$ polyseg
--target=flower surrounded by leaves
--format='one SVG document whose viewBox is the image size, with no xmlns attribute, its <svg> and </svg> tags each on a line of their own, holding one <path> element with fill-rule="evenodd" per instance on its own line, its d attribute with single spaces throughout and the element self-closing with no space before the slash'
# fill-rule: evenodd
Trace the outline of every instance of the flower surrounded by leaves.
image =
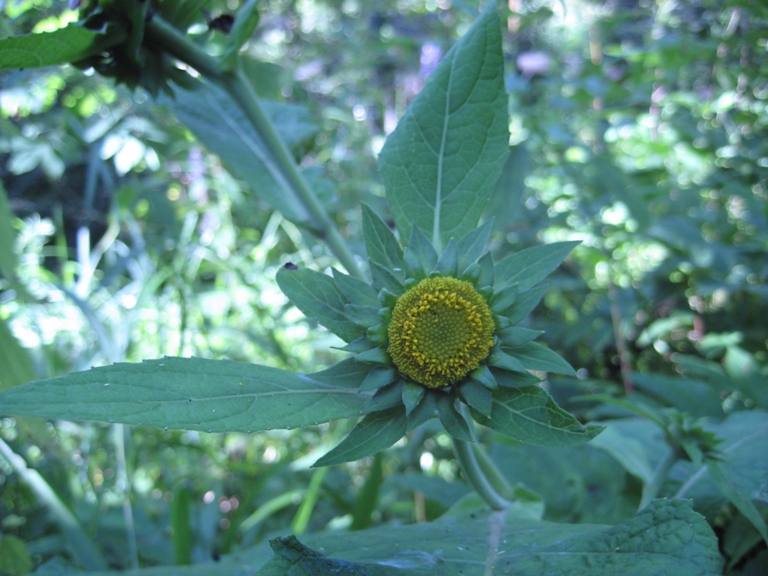
<svg viewBox="0 0 768 576">
<path fill-rule="evenodd" d="M 412 226 L 407 244 L 403 249 L 389 227 L 368 208 L 363 209 L 363 227 L 372 283 L 368 283 L 334 270 L 333 276 L 291 265 L 284 267 L 276 276 L 281 289 L 299 309 L 347 342 L 343 349 L 355 355 L 342 363 L 359 371 L 359 394 L 370 394 L 362 419 L 341 444 L 318 461 L 317 465 L 331 465 L 360 458 L 388 447 L 408 432 L 437 415 L 445 430 L 458 441 L 473 441 L 472 420 L 522 442 L 543 445 L 581 444 L 600 430 L 584 426 L 558 406 L 539 384 L 541 372 L 575 375 L 572 367 L 555 352 L 535 341 L 542 333 L 521 325 L 543 296 L 546 287 L 538 284 L 559 265 L 576 243 L 562 242 L 521 251 L 495 263 L 486 248 L 492 227 L 489 221 L 460 238 L 451 240 L 439 255 L 420 227 Z"/>
</svg>

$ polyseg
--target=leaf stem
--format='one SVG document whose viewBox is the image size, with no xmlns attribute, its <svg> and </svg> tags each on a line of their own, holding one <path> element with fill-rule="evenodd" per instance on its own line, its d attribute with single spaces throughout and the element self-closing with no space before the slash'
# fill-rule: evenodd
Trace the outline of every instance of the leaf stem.
<svg viewBox="0 0 768 576">
<path fill-rule="evenodd" d="M 509 507 L 511 503 L 498 493 L 496 489 L 478 461 L 475 451 L 471 443 L 455 439 L 453 439 L 454 452 L 459 463 L 465 478 L 473 488 L 493 510 L 503 510 Z"/>
<path fill-rule="evenodd" d="M 641 499 L 638 510 L 641 510 L 648 506 L 652 500 L 656 498 L 669 472 L 679 458 L 678 453 L 674 448 L 670 447 L 659 462 L 653 472 L 649 481 L 644 487 L 642 492 Z"/>
<path fill-rule="evenodd" d="M 299 170 L 291 153 L 284 141 L 279 137 L 261 105 L 258 96 L 238 65 L 230 70 L 223 70 L 218 61 L 188 39 L 180 32 L 157 16 L 147 23 L 146 36 L 149 42 L 197 70 L 201 74 L 224 88 L 241 109 L 266 146 L 271 158 L 282 176 L 279 180 L 297 196 L 312 219 L 312 223 L 295 222 L 317 235 L 325 242 L 349 274 L 362 279 L 363 275 L 354 257 L 336 226 Z"/>
</svg>

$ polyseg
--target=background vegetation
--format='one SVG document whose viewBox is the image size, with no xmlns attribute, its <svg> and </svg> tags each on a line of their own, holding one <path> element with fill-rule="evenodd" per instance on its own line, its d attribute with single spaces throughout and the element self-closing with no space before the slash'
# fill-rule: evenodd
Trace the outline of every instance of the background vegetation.
<svg viewBox="0 0 768 576">
<path fill-rule="evenodd" d="M 681 461 L 670 473 L 661 495 L 688 496 L 717 532 L 728 573 L 762 574 L 768 558 L 760 533 L 768 513 L 768 429 L 761 411 L 768 408 L 768 110 L 767 8 L 753 2 L 676 1 L 542 2 L 513 0 L 505 34 L 512 150 L 487 215 L 495 217 L 492 249 L 497 256 L 554 240 L 582 240 L 555 278 L 530 323 L 578 370 L 578 379 L 552 378 L 545 383 L 561 405 L 586 421 L 628 416 L 625 408 L 604 399 L 630 395 L 659 410 L 677 408 L 682 429 L 702 417 L 722 441 L 733 468 L 725 480 L 690 481 L 695 464 Z M 311 263 L 318 270 L 335 263 L 322 244 L 280 215 L 194 138 L 167 88 L 130 90 L 88 70 L 68 66 L 0 74 L 0 334 L 0 387 L 99 365 L 172 355 L 235 359 L 306 372 L 317 371 L 345 356 L 328 348 L 341 342 L 304 319 L 276 288 L 274 272 L 287 261 Z M 309 466 L 349 430 L 350 422 L 252 435 L 166 431 L 146 428 L 6 418 L 0 420 L 0 524 L 5 572 L 51 574 L 67 565 L 82 535 L 95 543 L 113 568 L 196 563 L 248 549 L 279 533 L 365 528 L 374 524 L 418 522 L 438 518 L 468 489 L 458 476 L 447 436 L 418 433 L 378 456 L 345 466 L 309 470 Z M 475 21 L 475 2 L 275 1 L 259 3 L 260 23 L 245 51 L 255 60 L 248 71 L 264 99 L 282 103 L 288 142 L 305 170 L 336 185 L 327 201 L 345 238 L 360 239 L 360 202 L 384 209 L 375 155 L 441 55 Z M 493 452 L 509 477 L 542 497 L 548 521 L 613 524 L 633 516 L 641 497 L 642 482 L 664 452 L 663 438 L 649 419 L 625 419 L 586 448 L 536 449 L 495 441 Z M 61 1 L 1 0 L 0 37 L 55 28 L 75 18 Z M 190 31 L 210 53 L 222 52 L 226 37 L 210 20 L 237 10 L 237 3 L 212 0 L 196 14 Z M 68 525 L 60 505 L 80 521 Z"/>
</svg>

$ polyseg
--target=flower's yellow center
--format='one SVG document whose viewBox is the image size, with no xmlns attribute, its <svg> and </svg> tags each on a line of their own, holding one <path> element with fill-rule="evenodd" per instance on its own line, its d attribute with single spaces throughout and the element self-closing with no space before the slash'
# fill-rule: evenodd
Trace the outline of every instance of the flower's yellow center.
<svg viewBox="0 0 768 576">
<path fill-rule="evenodd" d="M 493 344 L 494 324 L 490 309 L 483 298 L 470 283 L 452 278 L 429 278 L 423 280 L 399 298 L 394 307 L 388 330 L 389 341 L 388 352 L 400 372 L 422 385 L 432 388 L 438 388 L 451 385 L 479 366 L 480 362 L 486 358 Z"/>
</svg>

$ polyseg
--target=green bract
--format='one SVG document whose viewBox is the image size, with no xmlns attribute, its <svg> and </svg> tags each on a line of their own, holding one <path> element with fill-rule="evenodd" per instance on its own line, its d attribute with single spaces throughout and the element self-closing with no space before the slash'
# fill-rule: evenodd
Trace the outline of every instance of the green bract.
<svg viewBox="0 0 768 576">
<path fill-rule="evenodd" d="M 551 350 L 535 341 L 541 333 L 519 325 L 539 302 L 545 290 L 536 285 L 559 264 L 576 243 L 564 242 L 533 248 L 514 254 L 495 265 L 485 246 L 491 233 L 489 221 L 458 240 L 451 239 L 439 256 L 420 229 L 413 226 L 408 244 L 403 250 L 390 229 L 368 207 L 363 210 L 363 226 L 372 279 L 370 285 L 334 270 L 332 276 L 290 265 L 276 275 L 280 287 L 298 308 L 343 339 L 354 358 L 346 361 L 369 367 L 360 381 L 359 393 L 371 395 L 362 413 L 367 414 L 344 441 L 317 464 L 328 465 L 356 459 L 390 446 L 408 431 L 437 415 L 448 433 L 459 440 L 472 441 L 467 416 L 517 440 L 538 445 L 571 445 L 588 441 L 599 430 L 585 427 L 560 408 L 538 384 L 540 379 L 530 371 L 542 371 L 573 375 L 571 366 Z"/>
</svg>

